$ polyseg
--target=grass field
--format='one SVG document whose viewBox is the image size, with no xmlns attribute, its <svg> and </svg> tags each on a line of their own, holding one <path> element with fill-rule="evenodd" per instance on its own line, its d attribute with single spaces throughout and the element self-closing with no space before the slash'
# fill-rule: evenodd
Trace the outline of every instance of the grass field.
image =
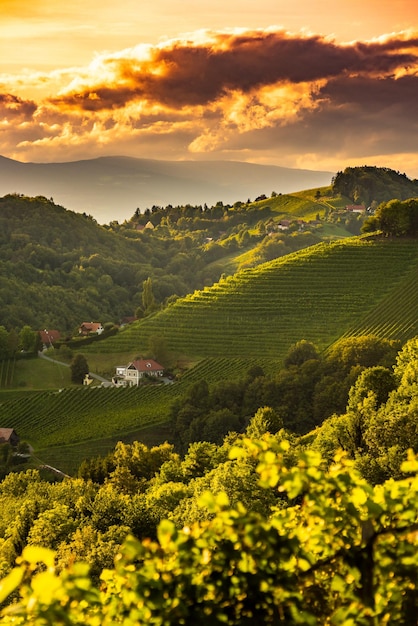
<svg viewBox="0 0 418 626">
<path fill-rule="evenodd" d="M 48 362 L 49 361 L 31 358 L 29 359 L 17 359 L 13 362 L 11 362 L 9 367 L 10 371 L 6 384 L 3 376 L 2 380 L 1 391 L 9 388 L 25 390 L 55 389 L 62 387 L 67 387 L 71 385 L 71 375 L 68 365 Z"/>
</svg>

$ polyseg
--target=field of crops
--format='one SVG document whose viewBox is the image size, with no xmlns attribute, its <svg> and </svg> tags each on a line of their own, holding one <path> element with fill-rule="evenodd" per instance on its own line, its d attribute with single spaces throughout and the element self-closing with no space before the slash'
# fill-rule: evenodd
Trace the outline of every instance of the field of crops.
<svg viewBox="0 0 418 626">
<path fill-rule="evenodd" d="M 205 359 L 189 370 L 181 378 L 183 383 L 190 384 L 200 380 L 205 380 L 210 384 L 216 383 L 223 380 L 239 380 L 245 378 L 250 369 L 258 366 L 262 368 L 265 374 L 272 375 L 278 371 L 282 366 L 281 360 L 272 359 L 240 358 L 215 357 Z"/>
<path fill-rule="evenodd" d="M 383 338 L 399 340 L 403 342 L 414 336 L 418 335 L 418 268 L 414 267 L 396 287 L 365 316 L 349 329 L 345 336 L 372 334 Z"/>
<path fill-rule="evenodd" d="M 112 436 L 119 432 L 136 430 L 166 420 L 169 407 L 176 394 L 176 389 L 164 385 L 126 388 L 92 388 L 66 389 L 54 392 L 47 391 L 29 395 L 24 393 L 19 399 L 5 402 L 1 405 L 2 421 L 3 427 L 14 428 L 22 439 L 30 443 L 35 449 Z"/>
<path fill-rule="evenodd" d="M 179 300 L 165 310 L 135 324 L 95 347 L 106 352 L 143 351 L 152 336 L 163 337 L 169 350 L 178 355 L 187 355 L 202 359 L 211 357 L 281 359 L 292 344 L 301 339 L 311 340 L 321 351 L 373 312 L 375 323 L 378 322 L 379 305 L 410 276 L 418 266 L 418 252 L 416 243 L 408 241 L 376 241 L 360 237 L 331 243 L 323 243 L 237 274 Z M 409 334 L 403 328 L 402 338 Z"/>
<path fill-rule="evenodd" d="M 107 452 L 118 439 L 124 440 L 131 433 L 143 432 L 146 427 L 155 436 L 166 427 L 172 402 L 193 382 L 204 379 L 210 384 L 221 380 L 243 378 L 251 367 L 258 365 L 267 373 L 273 373 L 279 369 L 283 357 L 291 345 L 303 338 L 314 342 L 322 351 L 342 336 L 371 333 L 390 338 L 404 340 L 417 334 L 418 286 L 418 250 L 415 242 L 374 240 L 360 237 L 329 244 L 322 244 L 245 271 L 178 301 L 165 310 L 125 329 L 117 335 L 95 345 L 91 356 L 100 348 L 107 353 L 144 353 L 152 335 L 164 337 L 168 348 L 180 359 L 186 354 L 197 364 L 183 374 L 180 380 L 173 385 L 146 386 L 139 388 L 66 388 L 61 391 L 25 392 L 9 395 L 4 392 L 0 398 L 3 427 L 13 427 L 22 439 L 29 442 L 41 458 L 65 468 L 73 468 L 86 456 Z M 88 359 L 88 348 L 83 349 Z"/>
</svg>

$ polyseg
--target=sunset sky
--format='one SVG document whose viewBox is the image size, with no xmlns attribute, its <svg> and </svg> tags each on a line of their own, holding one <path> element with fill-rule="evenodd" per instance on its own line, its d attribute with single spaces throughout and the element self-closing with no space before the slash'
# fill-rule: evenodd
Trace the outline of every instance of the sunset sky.
<svg viewBox="0 0 418 626">
<path fill-rule="evenodd" d="M 212 0 L 204 2 L 197 0 L 71 0 L 0 0 L 0 154 L 21 161 L 47 162 L 86 159 L 108 154 L 173 160 L 227 159 L 318 170 L 338 171 L 350 165 L 388 166 L 418 179 L 418 2 L 412 0 Z"/>
</svg>

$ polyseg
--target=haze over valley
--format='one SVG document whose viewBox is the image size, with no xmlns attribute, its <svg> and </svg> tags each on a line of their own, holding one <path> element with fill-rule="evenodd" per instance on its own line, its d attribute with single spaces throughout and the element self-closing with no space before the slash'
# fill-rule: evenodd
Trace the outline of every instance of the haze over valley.
<svg viewBox="0 0 418 626">
<path fill-rule="evenodd" d="M 153 206 L 180 205 L 212 205 L 221 200 L 225 204 L 252 199 L 263 194 L 269 196 L 272 192 L 283 193 L 329 185 L 333 174 L 329 172 L 321 172 L 230 161 L 169 161 L 117 156 L 58 163 L 23 163 L 0 156 L 0 195 L 11 193 L 22 193 L 29 196 L 42 195 L 71 210 L 91 215 L 101 224 L 115 220 L 120 222 L 130 218 L 138 207 L 142 211 Z"/>
</svg>

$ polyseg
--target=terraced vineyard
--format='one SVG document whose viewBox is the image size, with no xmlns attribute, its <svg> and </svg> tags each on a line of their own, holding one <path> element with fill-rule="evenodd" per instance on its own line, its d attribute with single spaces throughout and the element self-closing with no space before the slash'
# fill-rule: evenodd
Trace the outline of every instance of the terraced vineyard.
<svg viewBox="0 0 418 626">
<path fill-rule="evenodd" d="M 280 360 L 274 359 L 261 359 L 252 358 L 246 359 L 242 358 L 212 357 L 203 360 L 184 374 L 181 381 L 188 384 L 201 380 L 205 380 L 209 383 L 215 383 L 221 380 L 236 380 L 243 379 L 251 368 L 258 366 L 262 368 L 265 374 L 273 374 L 279 370 L 282 364 Z"/>
<path fill-rule="evenodd" d="M 112 436 L 116 433 L 137 430 L 167 420 L 168 408 L 177 392 L 171 385 L 123 388 L 90 388 L 70 389 L 54 392 L 42 392 L 35 395 L 23 395 L 17 400 L 5 402 L 1 405 L 2 423 L 6 427 L 13 427 L 19 434 L 20 438 L 28 442 L 37 449 L 94 439 Z"/>
<path fill-rule="evenodd" d="M 344 336 L 348 337 L 353 335 L 358 336 L 368 334 L 372 334 L 384 338 L 405 341 L 411 337 L 418 335 L 418 268 L 414 267 L 396 287 L 367 314 L 364 318 L 360 320 L 347 331 Z"/>
<path fill-rule="evenodd" d="M 324 350 L 341 336 L 369 333 L 404 340 L 417 334 L 418 287 L 418 249 L 414 241 L 386 241 L 358 237 L 330 244 L 321 244 L 238 274 L 178 301 L 163 311 L 129 327 L 117 335 L 95 345 L 90 349 L 96 353 L 99 347 L 107 353 L 140 353 L 145 350 L 151 336 L 164 336 L 168 347 L 178 358 L 187 354 L 197 364 L 183 375 L 176 384 L 123 389 L 111 388 L 64 389 L 60 392 L 21 393 L 21 397 L 1 395 L 2 426 L 15 428 L 21 438 L 32 444 L 37 455 L 48 462 L 57 458 L 58 466 L 66 471 L 76 467 L 85 456 L 106 452 L 116 442 L 153 425 L 166 426 L 172 401 L 189 385 L 202 378 L 211 383 L 221 380 L 243 378 L 251 367 L 259 364 L 267 374 L 277 371 L 283 357 L 291 345 L 304 337 Z"/>
<path fill-rule="evenodd" d="M 395 291 L 394 300 L 403 280 L 411 280 L 418 266 L 418 250 L 415 242 L 375 240 L 359 236 L 329 244 L 323 243 L 251 269 L 245 270 L 214 285 L 179 300 L 163 311 L 135 324 L 99 345 L 101 350 L 108 352 L 134 352 L 146 349 L 152 336 L 163 337 L 169 349 L 176 355 L 188 355 L 202 359 L 215 357 L 281 359 L 292 344 L 303 338 L 312 341 L 322 350 L 370 315 L 375 325 L 379 323 L 379 310 L 383 314 L 385 310 L 382 303 Z M 415 334 L 411 325 L 409 335 L 406 326 L 401 332 L 402 338 Z"/>
</svg>

